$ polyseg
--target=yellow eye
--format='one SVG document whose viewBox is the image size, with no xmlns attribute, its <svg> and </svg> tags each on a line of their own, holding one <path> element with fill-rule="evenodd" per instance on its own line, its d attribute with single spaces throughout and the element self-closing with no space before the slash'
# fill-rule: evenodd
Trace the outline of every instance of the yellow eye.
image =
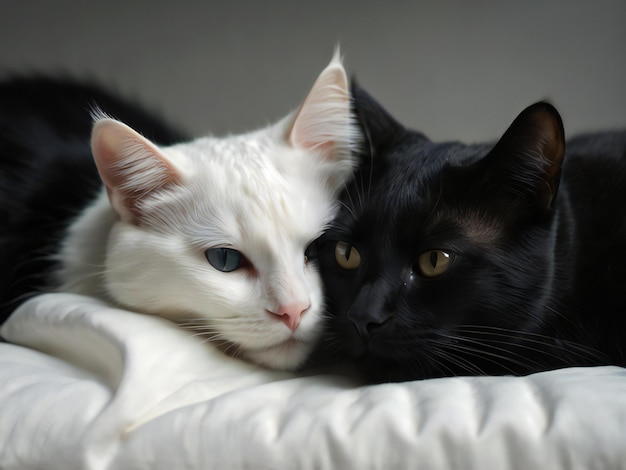
<svg viewBox="0 0 626 470">
<path fill-rule="evenodd" d="M 420 272 L 424 277 L 431 278 L 437 277 L 443 274 L 448 270 L 452 263 L 455 255 L 441 250 L 431 250 L 421 254 L 418 259 L 418 267 Z"/>
<path fill-rule="evenodd" d="M 339 241 L 336 245 L 335 250 L 335 254 L 336 260 L 340 267 L 347 270 L 353 270 L 359 267 L 361 262 L 361 258 L 360 254 L 357 249 L 352 246 L 351 244 L 343 241 Z"/>
</svg>

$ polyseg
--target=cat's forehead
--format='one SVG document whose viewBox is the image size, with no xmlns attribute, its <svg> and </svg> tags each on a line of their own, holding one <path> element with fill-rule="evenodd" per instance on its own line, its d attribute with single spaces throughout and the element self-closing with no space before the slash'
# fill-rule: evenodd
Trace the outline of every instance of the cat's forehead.
<svg viewBox="0 0 626 470">
<path fill-rule="evenodd" d="M 456 185 L 450 175 L 485 156 L 490 149 L 490 145 L 467 145 L 457 142 L 435 143 L 425 139 L 408 141 L 399 141 L 393 146 L 387 147 L 370 166 L 362 167 L 344 195 L 340 219 L 334 224 L 346 231 L 369 232 L 373 226 L 383 228 L 373 232 L 381 237 L 392 236 L 400 230 L 411 234 L 424 233 L 435 226 L 439 229 L 442 221 L 456 226 L 474 240 L 491 241 L 499 236 L 499 229 L 480 211 L 476 211 L 470 200 L 464 197 L 454 203 L 449 197 L 459 198 Z M 462 211 L 449 212 L 450 207 L 461 207 Z"/>
<path fill-rule="evenodd" d="M 297 186 L 287 187 L 278 185 L 271 191 L 250 191 L 232 190 L 229 194 L 199 193 L 193 195 L 193 211 L 195 216 L 186 229 L 192 233 L 195 243 L 205 247 L 225 246 L 234 248 L 244 253 L 257 268 L 274 266 L 277 260 L 303 255 L 306 245 L 319 236 L 323 227 L 327 224 L 331 216 L 331 205 L 328 200 L 314 193 L 298 190 Z"/>
<path fill-rule="evenodd" d="M 171 148 L 170 154 L 173 161 L 179 160 L 183 162 L 186 177 L 177 195 L 165 205 L 177 206 L 170 213 L 178 211 L 184 219 L 179 225 L 185 226 L 196 242 L 214 246 L 233 246 L 248 253 L 261 246 L 274 251 L 278 246 L 300 245 L 317 236 L 331 216 L 332 196 L 318 176 L 313 160 L 293 149 L 267 141 L 260 137 L 235 137 L 229 138 L 203 138 L 187 144 Z"/>
<path fill-rule="evenodd" d="M 438 186 L 449 169 L 467 166 L 483 157 L 488 153 L 490 146 L 480 145 L 469 145 L 458 142 L 449 142 L 437 143 L 425 139 L 407 138 L 397 142 L 393 145 L 384 149 L 376 155 L 371 166 L 366 166 L 359 178 L 355 179 L 354 185 L 359 185 L 361 181 L 366 181 L 371 187 L 371 192 L 384 198 L 394 205 L 409 203 L 416 197 L 422 198 L 430 196 L 432 192 L 439 192 Z"/>
<path fill-rule="evenodd" d="M 241 172 L 246 168 L 256 169 L 270 167 L 269 163 L 274 161 L 275 154 L 279 151 L 278 147 L 269 140 L 260 135 L 251 134 L 247 135 L 238 135 L 224 138 L 204 137 L 185 143 L 176 145 L 165 149 L 175 163 L 182 163 L 197 169 L 205 164 L 215 168 L 223 167 L 223 169 Z"/>
</svg>

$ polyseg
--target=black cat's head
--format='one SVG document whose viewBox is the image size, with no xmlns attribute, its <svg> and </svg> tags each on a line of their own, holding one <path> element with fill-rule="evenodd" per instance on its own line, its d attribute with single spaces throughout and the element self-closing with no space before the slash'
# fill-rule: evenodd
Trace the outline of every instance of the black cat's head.
<svg viewBox="0 0 626 470">
<path fill-rule="evenodd" d="M 537 359 L 526 351 L 535 351 L 534 342 L 549 329 L 555 234 L 554 209 L 564 151 L 563 125 L 557 112 L 549 103 L 537 103 L 524 110 L 495 145 L 465 145 L 458 143 L 434 143 L 421 134 L 402 127 L 361 88 L 353 87 L 355 110 L 369 145 L 353 183 L 343 192 L 341 211 L 318 245 L 318 258 L 328 298 L 327 349 L 342 351 L 361 365 L 373 380 L 382 381 L 465 374 L 504 373 L 524 373 L 536 368 Z"/>
</svg>

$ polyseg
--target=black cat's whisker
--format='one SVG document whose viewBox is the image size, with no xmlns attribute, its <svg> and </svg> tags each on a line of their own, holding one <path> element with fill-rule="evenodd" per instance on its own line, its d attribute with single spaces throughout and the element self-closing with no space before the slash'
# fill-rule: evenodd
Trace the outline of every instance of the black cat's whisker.
<svg viewBox="0 0 626 470">
<path fill-rule="evenodd" d="M 603 353 L 591 347 L 568 340 L 562 340 L 548 335 L 518 330 L 513 330 L 490 326 L 468 326 L 458 326 L 457 330 L 464 333 L 495 336 L 545 346 L 549 350 L 544 350 L 518 344 L 516 345 L 519 347 L 530 349 L 536 352 L 540 352 L 546 355 L 552 355 L 554 350 L 558 350 L 572 354 L 573 356 L 588 359 L 595 359 L 603 357 Z M 499 341 L 503 344 L 511 344 L 510 341 Z"/>
<path fill-rule="evenodd" d="M 450 351 L 460 351 L 466 354 L 471 354 L 476 357 L 479 357 L 495 364 L 502 365 L 496 360 L 503 360 L 527 368 L 532 361 L 537 365 L 540 364 L 519 353 L 503 348 L 498 345 L 490 344 L 494 341 L 482 340 L 459 335 L 448 335 L 445 336 L 448 341 L 440 341 L 436 342 L 440 348 L 444 348 Z M 511 344 L 508 342 L 499 342 L 502 344 Z M 450 339 L 455 343 L 449 343 Z M 510 372 L 514 372 L 510 368 Z"/>
<path fill-rule="evenodd" d="M 354 190 L 356 201 L 356 205 L 351 193 L 349 195 L 351 203 L 355 209 L 361 211 L 364 206 L 365 202 L 363 196 L 364 196 L 362 175 L 360 172 L 358 176 L 359 180 L 355 180 L 355 192 Z"/>
<path fill-rule="evenodd" d="M 565 314 L 554 308 L 548 305 L 543 305 L 543 307 L 550 311 L 555 315 L 562 321 L 564 322 L 575 331 L 579 334 L 584 336 L 591 341 L 593 340 L 593 336 L 581 325 Z"/>
<path fill-rule="evenodd" d="M 508 329 L 500 327 L 486 326 L 474 326 L 459 325 L 455 329 L 460 332 L 464 333 L 487 336 L 497 336 L 507 338 L 514 338 L 519 339 L 520 337 L 526 341 L 530 342 L 534 342 L 538 344 L 547 345 L 546 340 L 554 340 L 554 338 L 545 334 L 541 334 L 519 330 Z"/>
<path fill-rule="evenodd" d="M 370 189 L 372 185 L 375 158 L 376 148 L 372 140 L 372 137 L 369 130 L 365 125 L 362 129 L 364 139 L 367 143 L 367 150 L 364 149 L 366 157 L 369 157 L 369 173 L 367 191 L 366 195 L 365 186 L 363 183 L 363 176 L 362 172 L 359 172 L 360 180 L 360 188 L 363 196 L 367 195 L 368 197 L 361 198 L 361 194 L 359 194 L 361 204 L 360 209 L 364 207 L 364 202 L 369 203 L 369 199 Z M 355 181 L 357 192 L 359 192 L 359 188 Z M 361 159 L 365 155 L 361 152 Z"/>
<path fill-rule="evenodd" d="M 362 173 L 358 173 L 358 180 L 353 180 L 354 194 L 355 198 L 353 198 L 352 191 L 348 190 L 347 189 L 346 194 L 350 200 L 350 202 L 354 211 L 362 211 L 366 205 L 368 201 L 366 197 L 366 188 L 363 181 L 363 177 Z M 368 191 L 367 195 L 369 195 Z"/>
<path fill-rule="evenodd" d="M 455 376 L 457 375 L 453 369 L 448 366 L 445 362 L 441 362 L 446 360 L 454 365 L 454 361 L 450 360 L 450 358 L 444 355 L 442 351 L 433 350 L 428 353 L 424 355 L 429 363 L 434 366 L 444 375 L 451 376 Z M 417 369 L 421 371 L 421 368 Z"/>
<path fill-rule="evenodd" d="M 344 201 L 340 200 L 338 202 L 349 211 L 351 210 L 351 207 L 355 207 L 355 205 L 353 197 L 346 184 L 344 184 L 344 186 L 343 190 L 349 201 L 350 205 L 346 204 Z"/>
<path fill-rule="evenodd" d="M 443 181 L 441 181 L 439 186 L 439 190 L 437 198 L 429 214 L 426 218 L 427 221 L 431 219 L 435 213 L 441 201 L 442 196 L 443 192 Z"/>
<path fill-rule="evenodd" d="M 343 356 L 343 349 L 344 345 L 341 336 L 337 332 L 330 330 L 324 331 L 323 338 L 321 346 L 328 354 L 332 356 L 336 355 Z"/>
<path fill-rule="evenodd" d="M 372 173 L 373 169 L 370 164 L 370 169 L 369 178 L 367 186 L 365 184 L 363 180 L 363 175 L 364 174 L 360 173 L 360 189 L 359 194 L 360 204 L 359 209 L 361 210 L 369 204 L 370 189 L 371 187 Z"/>
<path fill-rule="evenodd" d="M 480 353 L 481 350 L 472 346 L 467 346 L 457 347 L 460 340 L 456 337 L 447 335 L 445 337 L 438 339 L 429 339 L 428 344 L 436 347 L 440 352 L 446 351 L 447 356 L 451 361 L 454 357 L 454 363 L 464 368 L 467 372 L 476 373 L 479 375 L 486 375 L 486 372 L 468 358 L 464 356 L 457 354 L 458 350 L 462 349 L 463 355 L 469 351 L 473 351 L 474 353 Z M 473 354 L 474 357 L 479 357 L 479 354 Z M 454 343 L 450 343 L 450 339 L 454 341 Z"/>
<path fill-rule="evenodd" d="M 394 347 L 404 350 L 402 356 L 407 363 L 406 369 L 420 372 L 415 376 L 422 376 L 427 369 L 438 371 L 442 376 L 454 376 L 458 375 L 458 369 L 453 368 L 455 367 L 468 371 L 473 371 L 474 374 L 478 373 L 484 375 L 484 372 L 474 364 L 465 358 L 447 350 L 444 346 L 450 345 L 444 341 L 433 338 L 428 338 L 428 347 L 421 349 L 418 356 L 412 346 L 413 341 L 406 337 L 407 342 L 395 342 Z M 431 376 L 431 373 L 426 374 Z"/>
<path fill-rule="evenodd" d="M 461 336 L 449 336 L 459 341 L 460 342 L 452 346 L 460 349 L 463 348 L 467 348 L 474 351 L 479 351 L 487 355 L 501 359 L 505 359 L 510 362 L 527 368 L 531 362 L 535 366 L 541 367 L 540 363 L 521 354 L 499 346 L 500 345 L 509 345 L 512 343 L 503 341 L 484 340 L 482 341 Z M 516 344 L 515 346 L 536 352 L 543 352 L 543 351 L 533 348 L 521 346 Z M 463 345 L 460 343 L 467 344 L 471 344 L 472 346 Z M 475 349 L 474 344 L 479 347 Z"/>
<path fill-rule="evenodd" d="M 466 371 L 471 374 L 480 375 L 486 375 L 485 371 L 483 370 L 477 365 L 469 360 L 469 359 L 447 351 L 449 343 L 444 342 L 432 341 L 428 343 L 435 345 L 433 349 L 440 357 L 444 358 L 453 365 L 459 366 L 461 369 Z"/>
<path fill-rule="evenodd" d="M 507 351 L 497 347 L 498 353 L 487 351 L 489 346 L 478 342 L 477 343 L 475 343 L 481 347 L 467 346 L 456 344 L 448 344 L 448 350 L 459 352 L 463 354 L 472 356 L 481 360 L 495 365 L 503 369 L 512 374 L 516 375 L 520 373 L 506 364 L 512 364 L 523 368 L 527 371 L 528 364 L 508 356 Z M 484 370 L 481 375 L 485 375 Z"/>
<path fill-rule="evenodd" d="M 342 201 L 339 201 L 339 204 L 345 208 L 353 219 L 356 220 L 358 219 L 356 213 L 346 204 Z M 354 203 L 351 201 L 352 206 L 354 206 Z"/>
<path fill-rule="evenodd" d="M 372 150 L 370 153 L 370 163 L 369 167 L 370 167 L 368 183 L 367 192 L 367 201 L 369 205 L 369 196 L 371 192 L 373 178 L 374 168 L 373 159 L 374 161 L 374 155 Z"/>
<path fill-rule="evenodd" d="M 457 357 L 439 348 L 434 347 L 428 351 L 424 351 L 423 355 L 430 367 L 434 367 L 444 375 L 449 376 L 455 376 L 458 374 L 451 367 L 446 364 L 447 363 L 453 366 L 458 366 L 462 361 L 457 361 Z M 423 370 L 423 367 L 422 367 L 417 370 Z"/>
</svg>

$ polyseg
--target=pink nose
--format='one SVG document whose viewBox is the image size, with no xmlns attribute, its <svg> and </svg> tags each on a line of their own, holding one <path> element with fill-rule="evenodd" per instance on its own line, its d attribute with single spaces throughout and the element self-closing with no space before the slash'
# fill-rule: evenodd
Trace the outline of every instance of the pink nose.
<svg viewBox="0 0 626 470">
<path fill-rule="evenodd" d="M 302 315 L 307 311 L 310 306 L 309 304 L 299 303 L 284 305 L 279 306 L 276 312 L 270 311 L 268 312 L 280 319 L 290 330 L 295 331 L 298 327 L 301 321 Z"/>
</svg>

